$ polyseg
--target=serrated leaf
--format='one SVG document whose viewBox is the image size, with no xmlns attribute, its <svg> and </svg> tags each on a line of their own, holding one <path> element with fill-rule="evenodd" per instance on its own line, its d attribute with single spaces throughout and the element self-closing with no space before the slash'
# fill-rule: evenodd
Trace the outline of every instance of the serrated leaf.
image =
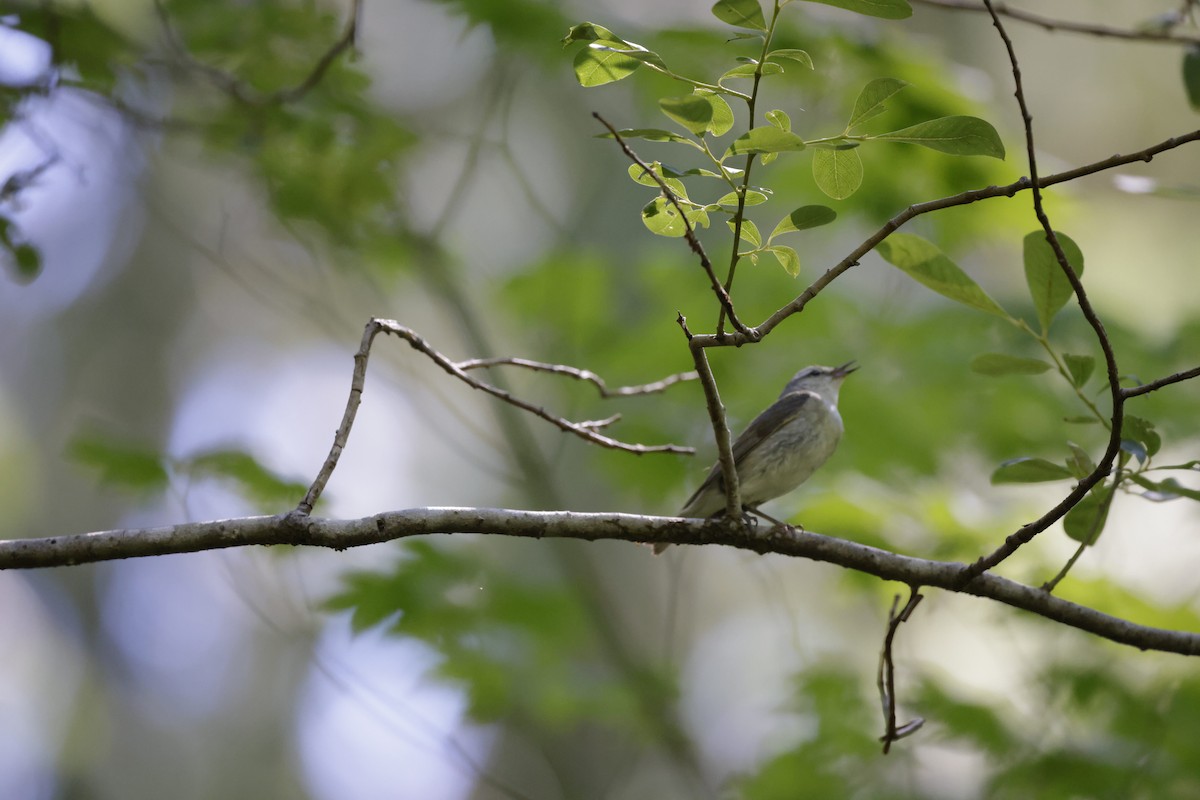
<svg viewBox="0 0 1200 800">
<path fill-rule="evenodd" d="M 914 234 L 895 233 L 875 247 L 881 256 L 916 280 L 939 294 L 976 309 L 1008 319 L 1008 314 L 974 281 L 932 243 Z"/>
<path fill-rule="evenodd" d="M 748 28 L 761 31 L 767 31 L 766 22 L 762 10 L 757 0 L 719 0 L 712 7 L 712 13 L 721 21 L 736 27 Z"/>
<path fill-rule="evenodd" d="M 1093 373 L 1095 365 L 1095 360 L 1092 356 L 1082 355 L 1064 354 L 1063 358 L 1074 386 L 1078 388 L 1084 386 Z"/>
<path fill-rule="evenodd" d="M 768 112 L 764 115 L 768 122 L 783 131 L 791 131 L 791 121 L 789 115 L 781 110 L 775 109 Z"/>
<path fill-rule="evenodd" d="M 304 483 L 288 480 L 262 465 L 248 453 L 239 450 L 223 449 L 206 452 L 188 459 L 182 466 L 197 476 L 218 478 L 233 481 L 245 496 L 264 509 L 276 509 L 295 505 L 304 494 L 307 488 Z"/>
<path fill-rule="evenodd" d="M 659 100 L 659 106 L 664 114 L 681 125 L 692 133 L 698 135 L 704 134 L 711 125 L 713 116 L 713 106 L 707 98 L 695 94 L 682 97 L 667 97 Z"/>
<path fill-rule="evenodd" d="M 1043 333 L 1047 332 L 1053 318 L 1073 295 L 1073 289 L 1043 231 L 1037 230 L 1026 235 L 1023 241 L 1024 268 L 1028 286 Z M 1078 276 L 1082 276 L 1084 267 L 1083 255 L 1077 244 L 1068 235 L 1055 231 L 1056 236 L 1068 261 Z"/>
<path fill-rule="evenodd" d="M 973 371 L 980 374 L 994 377 L 1008 375 L 1029 375 L 1040 374 L 1052 368 L 1047 362 L 1038 359 L 1019 357 L 1001 353 L 987 353 L 978 355 L 971 359 L 968 367 Z"/>
<path fill-rule="evenodd" d="M 101 435 L 81 435 L 71 442 L 68 449 L 68 455 L 79 464 L 98 470 L 101 484 L 118 486 L 136 491 L 158 491 L 167 488 L 169 476 L 164 457 L 159 453 L 150 449 L 131 445 Z"/>
<path fill-rule="evenodd" d="M 1182 75 L 1185 89 L 1189 103 L 1194 110 L 1200 111 L 1200 45 L 1192 44 L 1185 49 L 1182 65 Z"/>
<path fill-rule="evenodd" d="M 871 81 L 862 89 L 857 99 L 846 127 L 847 131 L 868 120 L 886 111 L 885 101 L 909 85 L 906 81 L 890 78 L 880 78 Z"/>
<path fill-rule="evenodd" d="M 1068 447 L 1072 454 L 1067 460 L 1066 465 L 1076 479 L 1082 479 L 1088 476 L 1095 470 L 1096 466 L 1089 454 L 1078 445 L 1073 442 L 1068 442 Z"/>
<path fill-rule="evenodd" d="M 725 155 L 732 155 L 758 153 L 771 153 L 803 150 L 806 146 L 802 138 L 788 131 L 784 131 L 774 126 L 769 125 L 753 128 L 733 141 Z"/>
<path fill-rule="evenodd" d="M 861 159 L 856 149 L 818 149 L 813 152 L 812 170 L 815 183 L 823 193 L 835 200 L 843 200 L 854 194 L 862 184 L 863 170 Z"/>
<path fill-rule="evenodd" d="M 807 205 L 794 210 L 777 224 L 771 234 L 770 239 L 785 233 L 809 229 L 831 223 L 836 219 L 836 212 L 828 207 L 820 205 Z"/>
<path fill-rule="evenodd" d="M 1073 478 L 1072 474 L 1068 469 L 1061 465 L 1042 458 L 1023 457 L 1005 461 L 993 472 L 990 479 L 992 484 L 1025 483 L 1045 482 Z"/>
<path fill-rule="evenodd" d="M 746 190 L 745 206 L 751 206 L 761 204 L 767 201 L 767 197 L 764 193 L 752 190 Z M 738 193 L 734 192 L 729 192 L 716 201 L 717 205 L 728 207 L 738 207 Z"/>
<path fill-rule="evenodd" d="M 979 118 L 968 116 L 949 116 L 924 122 L 896 131 L 871 137 L 878 140 L 913 143 L 942 152 L 957 155 L 981 155 L 1003 159 L 1005 155 L 1004 147 L 997 132 L 991 124 Z"/>
<path fill-rule="evenodd" d="M 810 2 L 815 2 L 840 8 L 864 15 L 887 19 L 904 19 L 912 16 L 912 10 L 906 0 L 806 0 Z"/>
<path fill-rule="evenodd" d="M 772 253 L 786 272 L 794 278 L 799 276 L 801 265 L 799 257 L 795 249 L 788 246 L 780 245 L 772 245 L 764 249 Z"/>
<path fill-rule="evenodd" d="M 1107 520 L 1114 488 L 1101 485 L 1092 490 L 1073 508 L 1069 511 L 1064 519 L 1064 530 L 1071 539 L 1090 546 L 1095 544 L 1103 530 Z"/>
<path fill-rule="evenodd" d="M 809 54 L 805 50 L 784 48 L 770 52 L 766 57 L 766 61 L 772 61 L 787 60 L 794 61 L 810 69 L 814 69 L 814 64 Z"/>
<path fill-rule="evenodd" d="M 1131 439 L 1144 445 L 1146 453 L 1150 456 L 1156 455 L 1161 446 L 1161 438 L 1154 426 L 1153 422 L 1137 416 L 1127 414 L 1124 418 L 1122 432 L 1124 437 Z"/>
<path fill-rule="evenodd" d="M 610 30 L 602 26 L 589 22 L 584 22 L 570 28 L 566 36 L 560 41 L 565 47 L 576 41 L 602 41 L 626 47 L 627 42 L 616 35 Z"/>
<path fill-rule="evenodd" d="M 593 43 L 579 52 L 573 62 L 576 78 L 582 87 L 594 87 L 617 81 L 627 77 L 642 65 L 642 61 L 609 48 Z"/>
</svg>

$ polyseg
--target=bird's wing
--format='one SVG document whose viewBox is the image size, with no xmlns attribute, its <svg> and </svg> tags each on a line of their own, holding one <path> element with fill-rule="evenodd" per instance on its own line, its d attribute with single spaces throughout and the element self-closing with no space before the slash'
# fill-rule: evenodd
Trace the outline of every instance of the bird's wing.
<svg viewBox="0 0 1200 800">
<path fill-rule="evenodd" d="M 737 438 L 731 447 L 735 465 L 740 468 L 746 456 L 773 433 L 797 415 L 807 402 L 822 402 L 814 392 L 803 390 L 790 393 L 781 398 L 757 416 Z M 723 471 L 719 459 L 702 483 L 685 504 L 685 508 L 689 505 L 706 490 L 715 486 L 724 491 Z"/>
</svg>

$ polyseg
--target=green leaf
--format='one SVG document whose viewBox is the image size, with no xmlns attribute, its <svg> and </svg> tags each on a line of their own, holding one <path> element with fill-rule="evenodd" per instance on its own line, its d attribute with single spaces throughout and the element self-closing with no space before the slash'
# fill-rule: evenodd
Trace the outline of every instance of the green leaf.
<svg viewBox="0 0 1200 800">
<path fill-rule="evenodd" d="M 770 235 L 770 239 L 785 233 L 809 229 L 831 223 L 836 219 L 836 212 L 828 207 L 820 205 L 807 205 L 796 209 L 778 223 Z"/>
<path fill-rule="evenodd" d="M 991 124 L 979 118 L 968 116 L 948 116 L 924 122 L 899 130 L 877 136 L 872 138 L 885 141 L 894 141 L 918 144 L 939 151 L 957 155 L 981 155 L 1004 159 L 1005 150 L 997 132 Z"/>
<path fill-rule="evenodd" d="M 188 459 L 184 465 L 193 475 L 225 479 L 234 482 L 245 496 L 264 509 L 276 509 L 294 506 L 304 495 L 307 487 L 304 483 L 286 479 L 262 465 L 248 453 L 239 450 L 223 449 L 207 452 Z"/>
<path fill-rule="evenodd" d="M 772 51 L 766 57 L 766 61 L 772 61 L 789 60 L 797 62 L 810 69 L 814 69 L 814 65 L 810 56 L 806 51 L 797 49 L 789 49 L 785 48 Z"/>
<path fill-rule="evenodd" d="M 813 152 L 812 170 L 815 182 L 823 193 L 835 200 L 843 200 L 854 194 L 861 185 L 863 178 L 863 169 L 861 159 L 856 148 L 851 149 L 818 149 Z"/>
<path fill-rule="evenodd" d="M 756 62 L 741 64 L 722 74 L 718 80 L 719 84 L 728 79 L 752 79 L 758 74 L 765 76 L 784 73 L 783 67 L 773 62 L 762 63 L 761 68 Z"/>
<path fill-rule="evenodd" d="M 1083 415 L 1064 417 L 1063 422 L 1070 424 L 1099 424 L 1099 420 L 1093 416 Z"/>
<path fill-rule="evenodd" d="M 1026 235 L 1023 241 L 1024 267 L 1027 282 L 1043 334 L 1047 332 L 1053 318 L 1073 295 L 1073 289 L 1043 231 L 1037 230 Z M 1055 234 L 1068 261 L 1078 276 L 1082 276 L 1084 267 L 1083 256 L 1077 244 L 1067 235 L 1056 230 Z"/>
<path fill-rule="evenodd" d="M 1074 386 L 1078 388 L 1084 386 L 1094 371 L 1095 360 L 1092 356 L 1082 355 L 1064 354 L 1063 358 Z"/>
<path fill-rule="evenodd" d="M 1161 437 L 1157 432 L 1153 422 L 1134 415 L 1125 415 L 1122 428 L 1122 433 L 1125 438 L 1135 441 L 1143 445 L 1147 454 L 1151 456 L 1155 455 L 1161 447 Z"/>
<path fill-rule="evenodd" d="M 1190 44 L 1185 51 L 1182 66 L 1182 73 L 1185 89 L 1189 103 L 1194 110 L 1200 111 L 1200 45 Z"/>
<path fill-rule="evenodd" d="M 714 94 L 697 92 L 698 96 L 705 98 L 712 108 L 712 115 L 708 130 L 715 136 L 722 136 L 733 127 L 735 120 L 733 112 L 728 103 L 722 96 Z"/>
<path fill-rule="evenodd" d="M 768 112 L 764 115 L 768 122 L 783 131 L 791 131 L 791 121 L 789 115 L 783 111 L 777 109 Z"/>
<path fill-rule="evenodd" d="M 857 98 L 849 120 L 846 127 L 847 131 L 868 120 L 886 111 L 885 101 L 910 84 L 906 81 L 890 78 L 880 78 L 871 81 L 864 87 Z"/>
<path fill-rule="evenodd" d="M 674 205 L 662 196 L 656 198 L 642 208 L 641 215 L 644 225 L 652 232 L 658 235 L 669 237 L 683 237 L 686 232 L 685 222 Z"/>
<path fill-rule="evenodd" d="M 767 29 L 765 19 L 761 8 L 757 0 L 719 0 L 712 6 L 712 13 L 721 21 L 736 27 L 748 28 L 765 32 Z"/>
<path fill-rule="evenodd" d="M 750 243 L 756 248 L 761 247 L 762 243 L 762 239 L 761 234 L 753 220 L 743 219 L 740 231 L 740 238 Z M 725 221 L 732 232 L 736 230 L 736 225 L 734 219 Z"/>
<path fill-rule="evenodd" d="M 618 131 L 621 137 L 626 139 L 635 138 L 662 142 L 666 141 L 683 143 L 696 146 L 694 141 L 682 135 L 662 129 L 645 128 L 643 129 L 625 129 Z M 597 134 L 594 138 L 614 138 L 612 133 L 606 132 L 601 134 Z"/>
<path fill-rule="evenodd" d="M 602 26 L 589 22 L 585 22 L 572 27 L 561 41 L 564 47 L 578 41 L 597 41 L 609 43 L 624 47 L 628 45 L 626 41 L 617 36 L 610 30 Z"/>
<path fill-rule="evenodd" d="M 1072 454 L 1067 460 L 1066 465 L 1076 479 L 1082 479 L 1088 476 L 1095 470 L 1096 466 L 1095 462 L 1091 459 L 1090 455 L 1077 444 L 1068 441 L 1068 446 Z"/>
<path fill-rule="evenodd" d="M 145 448 L 130 445 L 105 436 L 88 434 L 77 437 L 69 444 L 68 455 L 76 462 L 99 471 L 101 483 L 139 491 L 158 491 L 167 488 L 169 477 L 164 457 L 158 452 Z"/>
<path fill-rule="evenodd" d="M 751 206 L 761 204 L 767 201 L 767 197 L 764 193 L 752 190 L 746 190 L 745 206 Z M 716 201 L 717 205 L 728 207 L 737 207 L 738 203 L 738 192 L 729 192 Z"/>
<path fill-rule="evenodd" d="M 681 125 L 692 133 L 698 135 L 704 134 L 711 125 L 713 117 L 713 106 L 707 98 L 693 94 L 682 97 L 667 97 L 659 100 L 659 106 L 664 114 Z"/>
<path fill-rule="evenodd" d="M 627 77 L 635 71 L 643 62 L 639 59 L 600 44 L 593 43 L 579 52 L 575 58 L 573 64 L 576 77 L 581 86 L 594 87 L 617 81 Z"/>
<path fill-rule="evenodd" d="M 1009 315 L 960 268 L 931 242 L 913 234 L 895 233 L 875 247 L 881 256 L 916 280 L 939 294 L 976 309 L 1008 319 Z"/>
<path fill-rule="evenodd" d="M 1115 487 L 1107 487 L 1102 485 L 1095 488 L 1068 512 L 1064 520 L 1064 530 L 1071 539 L 1090 546 L 1096 543 L 1106 523 Z"/>
<path fill-rule="evenodd" d="M 663 166 L 658 160 L 648 164 L 651 170 L 662 179 L 664 184 L 680 199 L 687 199 L 687 194 L 685 186 L 680 180 L 672 177 L 667 177 Z M 661 190 L 661 186 L 655 178 L 639 165 L 635 163 L 628 166 L 627 173 L 637 183 Z"/>
<path fill-rule="evenodd" d="M 888 19 L 904 19 L 912 16 L 912 10 L 906 0 L 808 0 L 808 2 L 814 2 L 833 6 L 864 15 Z"/>
<path fill-rule="evenodd" d="M 1003 462 L 992 474 L 990 479 L 992 484 L 1025 483 L 1045 482 L 1073 478 L 1072 473 L 1066 468 L 1060 465 L 1042 458 L 1022 457 Z"/>
<path fill-rule="evenodd" d="M 1200 501 L 1200 491 L 1184 487 L 1175 478 L 1168 478 L 1160 482 L 1155 482 L 1135 473 L 1128 476 L 1137 484 L 1147 489 L 1148 493 L 1140 495 L 1145 499 L 1155 502 L 1162 502 L 1181 498 L 1185 498 Z"/>
<path fill-rule="evenodd" d="M 16 267 L 16 280 L 26 283 L 31 282 L 40 274 L 42 267 L 42 261 L 40 251 L 28 243 L 16 244 L 11 249 L 12 256 Z"/>
<path fill-rule="evenodd" d="M 792 247 L 781 245 L 772 245 L 764 249 L 772 253 L 786 272 L 794 278 L 798 276 L 801 268 L 800 260 L 796 251 Z"/>
<path fill-rule="evenodd" d="M 973 371 L 980 374 L 994 377 L 1008 375 L 1031 375 L 1040 374 L 1051 369 L 1051 365 L 1038 359 L 1019 357 L 1001 353 L 987 353 L 978 355 L 971 359 L 968 367 Z"/>
<path fill-rule="evenodd" d="M 758 153 L 771 153 L 803 150 L 805 146 L 803 139 L 795 134 L 788 131 L 784 131 L 772 125 L 753 128 L 733 141 L 725 155 L 732 155 Z"/>
</svg>

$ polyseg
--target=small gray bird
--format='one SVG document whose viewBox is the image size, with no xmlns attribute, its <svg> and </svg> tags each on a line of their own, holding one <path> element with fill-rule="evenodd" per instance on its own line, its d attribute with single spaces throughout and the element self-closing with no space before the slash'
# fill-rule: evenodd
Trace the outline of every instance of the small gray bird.
<svg viewBox="0 0 1200 800">
<path fill-rule="evenodd" d="M 754 510 L 762 503 L 791 492 L 811 476 L 833 453 L 843 432 L 843 423 L 837 408 L 838 393 L 841 383 L 856 367 L 852 361 L 838 367 L 810 366 L 799 371 L 786 385 L 777 401 L 756 417 L 733 443 L 732 452 L 739 479 L 740 500 L 745 509 Z M 725 487 L 722 467 L 718 461 L 679 513 L 680 517 L 705 518 L 724 512 L 726 506 Z M 661 552 L 669 545 L 662 543 L 654 545 L 655 553 Z"/>
</svg>

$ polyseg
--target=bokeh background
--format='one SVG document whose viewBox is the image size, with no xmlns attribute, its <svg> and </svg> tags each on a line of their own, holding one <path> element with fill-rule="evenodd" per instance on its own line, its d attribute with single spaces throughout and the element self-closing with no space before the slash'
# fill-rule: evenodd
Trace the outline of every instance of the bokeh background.
<svg viewBox="0 0 1200 800">
<path fill-rule="evenodd" d="M 570 25 L 589 19 L 656 50 L 682 71 L 713 78 L 747 52 L 699 1 L 365 0 L 355 48 L 303 95 L 283 104 L 253 99 L 300 82 L 340 33 L 349 7 L 337 2 L 165 3 L 169 32 L 152 3 L 122 0 L 62 5 L 5 1 L 0 19 L 1 220 L 39 255 L 0 276 L 0 537 L 21 538 L 277 512 L 295 503 L 326 452 L 347 394 L 353 355 L 368 317 L 393 317 L 454 358 L 510 354 L 593 369 L 613 385 L 642 383 L 691 368 L 676 311 L 698 332 L 715 325 L 716 308 L 688 248 L 645 231 L 637 212 L 653 195 L 628 179 L 624 157 L 590 117 L 597 110 L 619 127 L 666 127 L 655 100 L 682 89 L 650 73 L 597 89 L 579 88 L 560 40 Z M 37 798 L 976 797 L 1191 797 L 1200 792 L 1200 685 L 1191 661 L 1114 646 L 972 598 L 932 593 L 897 641 L 901 715 L 926 717 L 926 729 L 881 756 L 875 672 L 889 604 L 902 588 L 821 565 L 714 548 L 674 548 L 661 559 L 628 543 L 523 542 L 456 535 L 344 552 L 237 550 L 0 575 L 0 797 Z M 995 487 L 987 477 L 1003 458 L 1063 457 L 1067 438 L 1099 454 L 1102 431 L 1061 421 L 1081 412 L 1069 390 L 1046 377 L 986 378 L 966 368 L 978 352 L 1037 353 L 1015 330 L 935 296 L 872 255 L 760 345 L 711 354 L 734 428 L 746 423 L 802 365 L 860 361 L 841 397 L 848 432 L 836 457 L 805 489 L 770 506 L 809 528 L 925 557 L 969 560 L 1056 501 L 1066 485 Z M 612 434 L 631 441 L 696 444 L 698 458 L 603 452 L 471 394 L 398 341 L 378 341 L 357 426 L 318 514 L 346 517 L 427 504 L 674 513 L 714 454 L 699 387 L 688 383 L 652 397 L 605 401 L 555 375 L 502 374 L 521 394 L 577 420 L 623 414 Z M 1023 145 L 1005 55 L 985 16 L 916 5 L 912 19 L 886 23 L 811 3 L 786 7 L 777 44 L 809 50 L 817 68 L 767 86 L 765 107 L 785 108 L 803 136 L 838 134 L 859 87 L 877 76 L 910 81 L 882 122 L 891 128 L 950 113 L 988 118 L 1008 144 L 1008 159 L 957 158 L 901 144 L 862 148 L 867 177 L 858 195 L 835 204 L 816 191 L 804 153 L 757 173 L 776 192 L 770 217 L 810 202 L 836 206 L 838 224 L 803 234 L 798 280 L 766 260 L 741 266 L 735 298 L 745 319 L 757 323 L 905 205 L 1025 175 Z M 1054 189 L 1048 209 L 1086 254 L 1085 281 L 1128 373 L 1144 380 L 1195 365 L 1200 349 L 1195 213 L 1200 161 L 1189 148 Z M 1182 46 L 1084 37 L 1010 22 L 1033 112 L 1043 173 L 1138 149 L 1197 127 L 1181 78 Z M 1197 630 L 1195 508 L 1120 496 L 1106 531 L 1059 593 L 1143 623 Z M 1036 226 L 1024 194 L 920 218 L 909 228 L 936 241 L 1010 310 L 1032 318 L 1020 264 L 1022 237 Z M 1162 464 L 1196 458 L 1195 387 L 1186 383 L 1137 401 L 1163 434 Z M 1132 28 L 1179 4 L 1084 1 L 1036 3 L 1038 13 Z M 1001 570 L 1036 584 L 1059 569 L 1076 547 L 1056 526 Z M 1053 334 L 1066 352 L 1098 353 L 1077 311 L 1065 311 Z M 251 101 L 233 99 L 203 65 L 244 79 Z M 703 236 L 718 264 L 728 258 L 728 232 L 719 220 Z M 667 145 L 638 143 L 644 157 L 687 161 Z"/>
</svg>

